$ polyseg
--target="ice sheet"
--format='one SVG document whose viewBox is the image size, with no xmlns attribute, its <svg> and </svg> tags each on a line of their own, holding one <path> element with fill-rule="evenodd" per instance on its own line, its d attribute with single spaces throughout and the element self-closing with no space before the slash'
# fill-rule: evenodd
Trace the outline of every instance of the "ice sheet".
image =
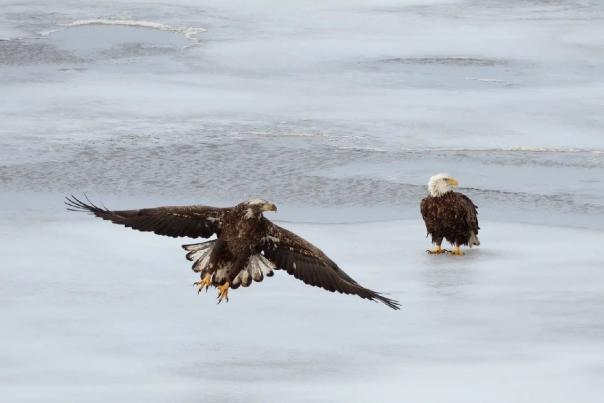
<svg viewBox="0 0 604 403">
<path fill-rule="evenodd" d="M 289 402 L 597 402 L 602 393 L 604 341 L 603 305 L 604 139 L 602 135 L 604 6 L 601 1 L 439 1 L 341 0 L 320 4 L 309 1 L 71 1 L 7 0 L 0 14 L 0 257 L 0 401 Z M 194 203 L 231 204 L 252 196 L 277 202 L 282 223 L 315 242 L 361 283 L 401 299 L 403 310 L 395 313 L 379 305 L 306 287 L 282 273 L 250 289 L 235 291 L 229 304 L 216 306 L 212 295 L 194 295 L 192 274 L 177 241 L 133 232 L 63 212 L 62 196 L 84 192 L 114 208 Z M 482 246 L 462 259 L 429 256 L 417 210 L 429 177 L 440 170 L 456 176 L 480 209 Z M 121 30 L 101 52 L 74 42 L 83 21 L 104 22 L 92 28 L 98 39 Z"/>
<path fill-rule="evenodd" d="M 0 277 L 0 315 L 4 323 L 0 338 L 0 387 L 4 400 L 24 402 L 105 401 L 194 401 L 303 402 L 321 400 L 349 402 L 385 401 L 480 402 L 487 398 L 493 402 L 598 402 L 602 392 L 604 337 L 603 259 L 599 249 L 604 239 L 602 232 L 513 224 L 482 222 L 481 247 L 469 251 L 465 257 L 427 256 L 423 225 L 417 220 L 344 225 L 283 224 L 320 246 L 359 282 L 401 300 L 402 311 L 393 311 L 379 304 L 311 288 L 281 272 L 251 288 L 231 291 L 229 304 L 216 305 L 214 292 L 197 296 L 193 287 L 194 275 L 179 246 L 183 241 L 130 231 L 86 216 L 62 216 L 48 222 L 1 226 L 0 251 L 4 262 Z"/>
</svg>

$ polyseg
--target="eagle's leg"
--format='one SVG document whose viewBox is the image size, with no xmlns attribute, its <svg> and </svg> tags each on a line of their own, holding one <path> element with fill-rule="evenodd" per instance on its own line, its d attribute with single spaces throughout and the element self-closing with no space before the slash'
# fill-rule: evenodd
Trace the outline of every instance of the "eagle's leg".
<svg viewBox="0 0 604 403">
<path fill-rule="evenodd" d="M 460 245 L 456 244 L 451 252 L 452 254 L 456 256 L 461 256 L 465 254 L 461 251 Z"/>
<path fill-rule="evenodd" d="M 205 287 L 206 293 L 208 289 L 212 284 L 211 275 L 212 274 L 207 273 L 206 274 L 201 280 L 194 283 L 194 285 L 198 286 L 198 293 L 200 293 Z"/>
<path fill-rule="evenodd" d="M 440 244 L 438 244 L 432 249 L 427 251 L 428 254 L 441 254 L 446 252 L 447 251 L 443 249 Z"/>
<path fill-rule="evenodd" d="M 229 282 L 227 282 L 222 285 L 218 286 L 217 285 L 218 293 L 218 297 L 217 295 L 218 303 L 219 303 L 223 301 L 224 298 L 228 303 L 228 291 L 230 286 Z"/>
</svg>

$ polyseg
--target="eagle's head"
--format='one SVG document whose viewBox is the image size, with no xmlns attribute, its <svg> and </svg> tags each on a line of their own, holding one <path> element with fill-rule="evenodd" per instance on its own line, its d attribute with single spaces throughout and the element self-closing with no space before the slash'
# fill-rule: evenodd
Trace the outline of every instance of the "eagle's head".
<svg viewBox="0 0 604 403">
<path fill-rule="evenodd" d="M 459 185 L 459 182 L 454 178 L 447 174 L 441 173 L 442 174 L 437 174 L 431 177 L 428 183 L 428 191 L 431 197 L 439 197 L 450 191 L 455 187 Z"/>
<path fill-rule="evenodd" d="M 245 215 L 246 218 L 260 217 L 264 211 L 271 211 L 276 212 L 277 208 L 275 204 L 262 199 L 254 198 L 256 199 L 251 199 L 241 203 L 245 209 L 246 212 Z"/>
</svg>

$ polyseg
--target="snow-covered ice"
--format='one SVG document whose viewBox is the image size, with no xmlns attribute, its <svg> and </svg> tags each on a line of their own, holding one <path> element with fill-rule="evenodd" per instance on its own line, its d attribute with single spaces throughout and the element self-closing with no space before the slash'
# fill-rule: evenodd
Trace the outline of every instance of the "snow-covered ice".
<svg viewBox="0 0 604 403">
<path fill-rule="evenodd" d="M 0 401 L 169 401 L 282 402 L 286 401 L 543 402 L 598 402 L 602 392 L 604 344 L 604 259 L 600 253 L 604 231 L 604 51 L 604 4 L 600 1 L 338 0 L 320 4 L 307 0 L 278 1 L 154 0 L 75 1 L 4 0 L 0 12 L 0 342 Z M 255 196 L 278 203 L 278 220 L 316 243 L 363 284 L 402 300 L 402 311 L 304 286 L 283 273 L 249 289 L 235 291 L 229 304 L 214 305 L 214 295 L 194 295 L 193 275 L 179 245 L 187 242 L 141 234 L 63 211 L 63 195 L 83 192 L 115 209 L 193 203 L 228 205 Z M 461 259 L 429 256 L 418 209 L 428 178 L 436 172 L 450 172 L 479 206 L 482 246 Z"/>
<path fill-rule="evenodd" d="M 362 284 L 388 293 L 403 304 L 400 312 L 352 296 L 335 295 L 307 286 L 281 272 L 247 289 L 232 290 L 229 303 L 216 306 L 214 291 L 197 295 L 192 284 L 195 278 L 177 240 L 131 231 L 83 215 L 1 229 L 0 253 L 6 263 L 0 273 L 0 314 L 2 321 L 0 367 L 3 400 L 12 402 L 117 401 L 230 401 L 264 402 L 349 401 L 368 402 L 379 401 L 482 402 L 486 397 L 493 402 L 597 402 L 604 391 L 602 357 L 604 349 L 602 232 L 483 221 L 482 244 L 462 258 L 427 255 L 422 223 L 417 220 L 351 224 L 283 224 L 321 246 Z"/>
</svg>

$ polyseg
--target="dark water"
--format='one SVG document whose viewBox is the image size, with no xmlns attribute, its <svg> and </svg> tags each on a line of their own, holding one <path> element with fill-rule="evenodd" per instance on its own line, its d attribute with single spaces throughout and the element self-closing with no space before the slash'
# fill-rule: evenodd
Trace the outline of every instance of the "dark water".
<svg viewBox="0 0 604 403">
<path fill-rule="evenodd" d="M 341 147 L 323 136 L 320 129 L 309 130 L 307 136 L 290 136 L 289 130 L 301 130 L 283 125 L 261 134 L 260 127 L 246 126 L 220 128 L 216 123 L 186 134 L 123 136 L 82 140 L 44 141 L 29 149 L 29 161 L 14 161 L 0 165 L 0 183 L 6 190 L 60 194 L 87 192 L 91 197 L 114 200 L 123 197 L 140 200 L 150 196 L 166 202 L 233 202 L 257 195 L 274 200 L 283 205 L 334 208 L 340 206 L 374 209 L 373 213 L 361 212 L 350 220 L 361 221 L 369 219 L 406 218 L 415 216 L 429 176 L 438 172 L 447 172 L 459 178 L 462 191 L 470 195 L 488 219 L 585 226 L 600 228 L 604 225 L 604 187 L 601 174 L 604 170 L 604 154 L 591 151 L 457 150 L 374 150 L 357 147 Z M 12 157 L 19 155 L 18 147 L 14 147 Z"/>
</svg>

